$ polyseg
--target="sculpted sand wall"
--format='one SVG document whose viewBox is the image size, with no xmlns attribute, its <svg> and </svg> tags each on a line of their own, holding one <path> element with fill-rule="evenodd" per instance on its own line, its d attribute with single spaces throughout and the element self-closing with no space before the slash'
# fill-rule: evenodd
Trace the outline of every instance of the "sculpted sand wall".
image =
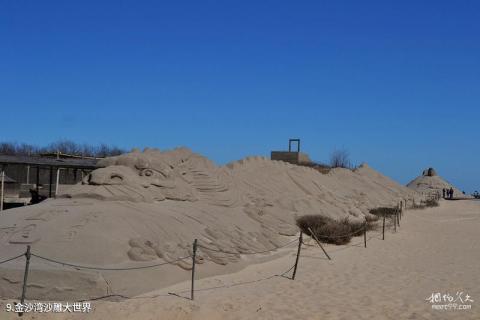
<svg viewBox="0 0 480 320">
<path fill-rule="evenodd" d="M 313 169 L 258 157 L 251 157 L 222 166 L 217 166 L 209 160 L 184 148 L 165 152 L 149 149 L 106 159 L 100 163 L 101 167 L 85 177 L 82 183 L 63 190 L 58 199 L 46 201 L 38 205 L 5 211 L 0 217 L 0 252 L 5 258 L 22 251 L 30 243 L 33 251 L 51 258 L 83 265 L 100 266 L 128 266 L 174 260 L 190 254 L 193 239 L 198 239 L 204 247 L 236 253 L 227 255 L 212 251 L 199 249 L 198 262 L 221 266 L 244 262 L 244 253 L 274 249 L 291 240 L 298 231 L 295 225 L 295 217 L 307 214 L 321 214 L 337 219 L 346 218 L 363 221 L 371 208 L 383 205 L 396 205 L 400 199 L 411 199 L 419 196 L 416 192 L 400 185 L 365 165 L 355 170 L 335 169 L 325 175 Z M 191 261 L 177 261 L 169 270 L 168 279 L 150 281 L 152 286 L 165 285 L 180 279 L 190 267 Z M 107 287 L 126 286 L 127 279 L 104 271 L 105 283 L 99 282 L 99 273 L 92 273 L 90 281 L 97 291 Z M 65 286 L 45 282 L 40 284 L 42 294 L 63 292 L 70 295 Z M 55 274 L 56 269 L 44 264 L 37 264 L 32 267 Z M 21 270 L 24 264 L 10 264 L 8 268 Z M 4 288 L 15 279 L 2 277 Z M 85 282 L 85 274 L 78 271 L 78 282 Z"/>
</svg>

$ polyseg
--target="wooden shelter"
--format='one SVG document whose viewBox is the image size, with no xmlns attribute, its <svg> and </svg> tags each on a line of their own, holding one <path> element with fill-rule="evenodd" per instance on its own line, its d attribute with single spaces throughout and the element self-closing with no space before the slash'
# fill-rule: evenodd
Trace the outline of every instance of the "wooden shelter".
<svg viewBox="0 0 480 320">
<path fill-rule="evenodd" d="M 3 210 L 5 194 L 5 184 L 8 184 L 7 178 L 14 181 L 20 185 L 20 193 L 22 190 L 22 185 L 29 189 L 34 189 L 38 195 L 41 184 L 48 184 L 48 193 L 44 195 L 51 198 L 54 193 L 53 187 L 55 184 L 55 194 L 57 194 L 62 170 L 68 173 L 63 175 L 64 183 L 69 184 L 74 184 L 80 181 L 85 173 L 93 170 L 97 168 L 97 159 L 69 158 L 30 156 L 6 155 L 0 155 L 0 176 L 2 187 L 0 191 L 0 210 Z"/>
</svg>

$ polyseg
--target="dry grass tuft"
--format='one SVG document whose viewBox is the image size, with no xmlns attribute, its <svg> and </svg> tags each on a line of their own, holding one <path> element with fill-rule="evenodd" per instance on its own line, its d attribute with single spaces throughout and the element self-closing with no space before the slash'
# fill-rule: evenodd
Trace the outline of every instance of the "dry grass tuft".
<svg viewBox="0 0 480 320">
<path fill-rule="evenodd" d="M 427 199 L 429 200 L 421 201 L 420 205 L 414 204 L 415 205 L 411 208 L 416 209 L 424 209 L 432 207 L 438 207 L 439 205 L 439 201 L 435 199 Z"/>
<path fill-rule="evenodd" d="M 341 168 L 352 169 L 352 165 L 349 158 L 349 153 L 346 149 L 342 149 L 340 150 L 334 150 L 330 158 L 330 166 L 334 168 Z"/>
<path fill-rule="evenodd" d="M 302 163 L 298 165 L 309 167 L 314 169 L 318 171 L 323 174 L 328 174 L 332 168 L 329 166 L 325 164 L 316 162 L 311 162 L 307 163 Z"/>
<path fill-rule="evenodd" d="M 369 212 L 374 215 L 375 215 L 379 217 L 388 216 L 392 216 L 398 213 L 398 208 L 396 207 L 379 207 L 377 208 L 371 209 Z"/>
<path fill-rule="evenodd" d="M 439 205 L 439 201 L 435 199 L 429 199 L 424 202 L 425 203 L 425 207 L 438 207 Z"/>
<path fill-rule="evenodd" d="M 310 228 L 318 239 L 322 242 L 340 245 L 349 243 L 352 237 L 362 235 L 364 228 L 364 223 L 360 222 L 355 223 L 350 221 L 346 218 L 339 221 L 320 215 L 306 215 L 298 218 L 296 222 L 298 227 L 307 235 L 311 236 L 309 229 Z M 367 230 L 369 226 L 367 223 Z"/>
<path fill-rule="evenodd" d="M 395 222 L 396 216 L 400 211 L 398 207 L 379 207 L 377 208 L 371 209 L 369 212 L 379 218 L 383 218 L 384 216 L 388 219 L 389 223 L 387 224 L 387 228 L 389 224 L 391 227 Z"/>
</svg>

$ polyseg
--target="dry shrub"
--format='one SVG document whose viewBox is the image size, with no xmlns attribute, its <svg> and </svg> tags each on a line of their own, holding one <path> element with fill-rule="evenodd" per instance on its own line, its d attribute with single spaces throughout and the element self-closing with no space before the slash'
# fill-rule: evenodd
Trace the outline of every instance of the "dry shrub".
<svg viewBox="0 0 480 320">
<path fill-rule="evenodd" d="M 352 167 L 349 157 L 349 153 L 346 149 L 342 149 L 340 150 L 336 150 L 331 154 L 330 161 L 330 166 L 334 168 L 344 168 L 351 169 Z"/>
<path fill-rule="evenodd" d="M 379 220 L 379 216 L 371 214 L 365 216 L 367 223 L 371 223 L 375 222 Z"/>
<path fill-rule="evenodd" d="M 425 207 L 438 207 L 439 205 L 439 204 L 438 200 L 434 199 L 429 199 L 424 202 L 425 203 Z"/>
<path fill-rule="evenodd" d="M 412 209 L 425 209 L 426 207 L 422 202 L 419 204 L 414 203 L 411 208 Z"/>
<path fill-rule="evenodd" d="M 424 201 L 423 202 L 422 200 L 420 204 L 414 204 L 412 207 L 412 209 L 424 209 L 432 207 L 438 207 L 439 205 L 439 204 L 438 200 L 434 199 L 429 199 Z"/>
<path fill-rule="evenodd" d="M 328 174 L 330 171 L 331 169 L 332 168 L 326 165 L 318 165 L 313 168 L 315 169 L 321 173 L 324 174 Z"/>
<path fill-rule="evenodd" d="M 384 216 L 389 219 L 389 224 L 392 225 L 396 222 L 393 221 L 396 219 L 396 215 L 400 212 L 398 207 L 379 207 L 377 208 L 371 209 L 369 212 L 379 218 L 383 218 Z"/>
<path fill-rule="evenodd" d="M 323 174 L 328 174 L 332 168 L 329 166 L 325 164 L 317 162 L 311 162 L 307 163 L 301 163 L 298 165 L 309 167 L 314 169 L 318 171 Z"/>
<path fill-rule="evenodd" d="M 351 222 L 346 218 L 339 221 L 320 215 L 305 215 L 297 218 L 296 222 L 298 227 L 307 235 L 312 236 L 309 230 L 310 227 L 320 242 L 330 243 L 339 245 L 348 243 L 353 236 L 358 236 L 363 234 L 364 226 L 363 222 Z"/>
<path fill-rule="evenodd" d="M 379 207 L 377 208 L 371 209 L 369 212 L 374 215 L 375 215 L 379 217 L 388 216 L 392 216 L 398 213 L 398 208 L 396 207 Z"/>
</svg>

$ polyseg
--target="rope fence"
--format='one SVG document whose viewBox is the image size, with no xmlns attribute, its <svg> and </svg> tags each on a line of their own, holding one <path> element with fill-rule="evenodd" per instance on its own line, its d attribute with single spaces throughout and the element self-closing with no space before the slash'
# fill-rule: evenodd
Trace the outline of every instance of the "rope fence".
<svg viewBox="0 0 480 320">
<path fill-rule="evenodd" d="M 204 246 L 201 243 L 197 246 L 208 251 L 216 252 L 221 253 L 235 255 L 247 255 L 260 254 L 264 254 L 276 251 L 279 249 L 286 247 L 298 241 L 298 239 L 294 239 L 296 240 L 291 241 L 276 248 L 268 250 L 263 251 L 249 252 L 242 253 L 240 252 L 232 252 L 209 248 Z"/>
<path fill-rule="evenodd" d="M 22 306 L 25 299 L 28 279 L 29 265 L 31 257 L 36 258 L 51 263 L 74 268 L 79 269 L 102 271 L 123 271 L 149 269 L 173 264 L 190 258 L 192 263 L 191 274 L 190 300 L 194 300 L 194 292 L 206 291 L 221 288 L 227 288 L 245 284 L 267 280 L 276 277 L 283 277 L 294 280 L 297 271 L 302 245 L 312 246 L 303 241 L 303 233 L 301 230 L 298 238 L 290 241 L 272 249 L 259 251 L 239 252 L 229 251 L 208 247 L 209 244 L 204 245 L 196 239 L 193 241 L 192 254 L 174 259 L 175 260 L 141 266 L 123 267 L 98 267 L 82 265 L 58 260 L 47 257 L 31 252 L 30 244 L 27 247 L 27 251 L 19 255 L 0 261 L 0 265 L 18 259 L 25 256 L 26 260 L 21 301 Z M 278 273 L 259 279 L 245 282 L 206 288 L 194 289 L 195 278 L 195 270 L 198 249 L 226 254 L 227 255 L 244 255 L 267 254 L 289 246 L 298 242 L 298 245 L 295 262 L 289 269 L 282 273 Z M 363 226 L 357 230 L 343 235 L 329 236 L 328 235 L 316 234 L 310 229 L 310 237 L 317 243 L 329 260 L 332 260 L 318 238 L 339 238 L 350 237 L 355 235 L 362 236 L 359 233 L 363 231 L 364 247 L 367 248 L 367 242 L 373 239 L 381 239 L 376 236 L 367 237 L 367 223 L 365 222 Z M 164 296 L 178 295 L 189 291 L 187 290 L 176 293 L 169 293 L 164 295 L 146 296 L 130 297 L 120 294 L 109 294 L 102 296 L 80 301 L 92 301 L 115 297 L 126 299 L 143 299 Z M 400 221 L 403 214 L 404 209 L 407 209 L 408 200 L 402 200 L 398 205 L 398 212 L 393 219 L 396 233 L 396 227 L 400 225 Z M 382 240 L 385 240 L 385 215 L 383 215 L 383 222 L 382 231 L 378 233 L 382 235 Z M 345 248 L 352 247 L 361 247 L 361 242 L 354 245 L 344 245 Z M 291 277 L 285 276 L 293 270 Z M 415 201 L 413 201 L 412 208 L 415 208 Z M 343 248 L 338 249 L 330 252 L 336 252 Z M 19 312 L 19 317 L 24 313 Z M 377 234 L 377 232 L 371 232 Z"/>
<path fill-rule="evenodd" d="M 123 271 L 136 270 L 153 268 L 169 264 L 173 264 L 180 261 L 193 257 L 191 255 L 179 258 L 174 260 L 156 264 L 151 265 L 134 267 L 112 268 L 94 267 L 78 265 L 48 258 L 32 253 L 30 254 L 37 258 L 53 263 L 71 267 L 79 269 L 96 270 L 103 271 Z"/>
<path fill-rule="evenodd" d="M 19 255 L 15 257 L 14 257 L 1 261 L 0 260 L 0 264 L 2 264 L 6 263 L 10 261 L 12 261 L 24 256 L 26 254 L 24 253 L 23 253 Z"/>
</svg>

